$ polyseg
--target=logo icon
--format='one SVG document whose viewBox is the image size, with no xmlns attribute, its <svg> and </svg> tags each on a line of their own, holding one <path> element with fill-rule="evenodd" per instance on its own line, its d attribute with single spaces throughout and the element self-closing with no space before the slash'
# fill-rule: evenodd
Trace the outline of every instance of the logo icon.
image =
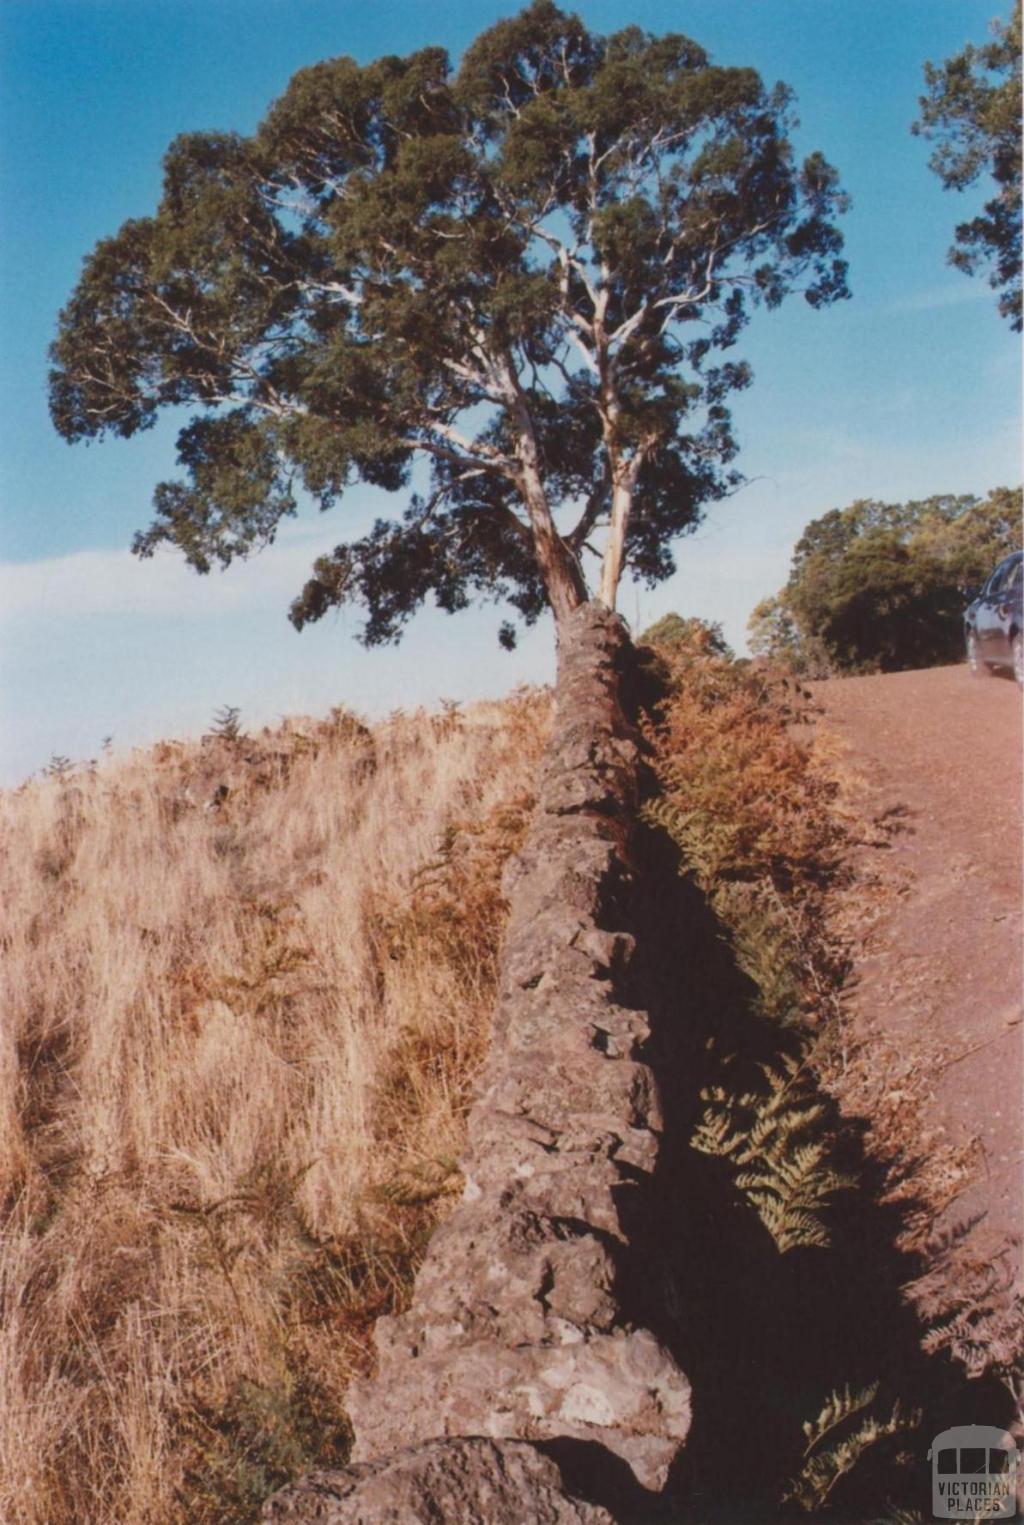
<svg viewBox="0 0 1024 1525">
<path fill-rule="evenodd" d="M 958 1519 L 968 1522 L 1016 1518 L 1016 1479 L 1020 1456 L 1012 1437 L 996 1426 L 965 1425 L 947 1429 L 936 1436 L 928 1452 L 928 1459 L 932 1465 L 932 1514 L 939 1519 Z"/>
</svg>

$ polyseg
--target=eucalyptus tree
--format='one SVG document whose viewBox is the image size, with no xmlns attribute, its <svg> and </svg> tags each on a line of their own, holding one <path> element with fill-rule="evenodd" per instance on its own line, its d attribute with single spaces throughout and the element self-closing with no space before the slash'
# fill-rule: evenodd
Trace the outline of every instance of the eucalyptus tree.
<svg viewBox="0 0 1024 1525">
<path fill-rule="evenodd" d="M 988 267 L 990 285 L 1000 293 L 998 309 L 1018 332 L 1022 325 L 1022 109 L 1021 2 L 1016 0 L 1007 23 L 994 23 L 992 40 L 983 46 L 970 45 L 941 64 L 925 63 L 926 94 L 920 98 L 921 113 L 912 130 L 936 143 L 929 164 L 947 189 L 962 191 L 987 174 L 996 190 L 979 215 L 957 226 L 948 261 L 970 275 Z"/>
<path fill-rule="evenodd" d="M 755 306 L 775 307 L 793 291 L 817 307 L 848 295 L 835 216 L 845 205 L 835 172 L 819 152 L 798 163 L 791 143 L 791 93 L 747 68 L 717 66 L 684 35 L 650 36 L 634 26 L 601 38 L 547 0 L 485 30 L 454 69 L 440 47 L 362 65 L 344 56 L 299 71 L 254 134 L 187 133 L 168 148 L 160 206 L 97 244 L 62 315 L 52 353 L 51 414 L 67 441 L 146 430 L 164 409 L 194 409 L 177 442 L 183 477 L 156 486 L 153 521 L 133 547 L 143 557 L 169 543 L 202 573 L 271 542 L 302 488 L 327 510 L 358 480 L 405 495 L 400 513 L 319 559 L 290 613 L 297 627 L 350 600 L 364 607 L 366 643 L 391 640 L 428 595 L 450 612 L 478 597 L 507 600 L 528 623 L 548 604 L 559 623 L 593 591 L 611 608 L 625 567 L 650 586 L 673 571 L 672 542 L 737 483 L 728 398 L 751 381 L 748 365 L 728 356 Z"/>
</svg>

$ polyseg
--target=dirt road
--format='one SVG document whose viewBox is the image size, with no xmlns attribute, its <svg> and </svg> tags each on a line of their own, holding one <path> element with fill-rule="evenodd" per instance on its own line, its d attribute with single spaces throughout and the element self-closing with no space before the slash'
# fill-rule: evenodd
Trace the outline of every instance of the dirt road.
<svg viewBox="0 0 1024 1525">
<path fill-rule="evenodd" d="M 1007 1236 L 1020 1235 L 1024 1216 L 1022 1185 L 1022 946 L 1021 929 L 1022 781 L 1022 702 L 1017 685 L 997 675 L 974 679 L 964 666 L 839 680 L 812 685 L 827 727 L 840 739 L 850 766 L 859 775 L 872 810 L 896 826 L 887 849 L 869 851 L 877 892 L 864 907 L 855 945 L 855 981 L 848 1000 L 856 1028 L 882 1034 L 917 1068 L 917 1096 L 926 1129 L 941 1128 L 954 1145 L 977 1141 L 970 1182 L 945 1214 L 945 1226 L 984 1214 L 971 1233 L 974 1250 L 992 1254 Z"/>
</svg>

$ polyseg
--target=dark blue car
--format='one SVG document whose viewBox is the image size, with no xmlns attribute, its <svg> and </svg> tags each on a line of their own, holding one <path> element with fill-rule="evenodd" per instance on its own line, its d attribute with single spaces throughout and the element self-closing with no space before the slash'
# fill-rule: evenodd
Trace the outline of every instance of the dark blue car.
<svg viewBox="0 0 1024 1525">
<path fill-rule="evenodd" d="M 968 663 L 975 675 L 985 674 L 995 667 L 1011 667 L 1019 684 L 1024 685 L 1024 654 L 1022 650 L 1022 589 L 1024 585 L 1024 553 L 1017 551 L 1002 561 L 965 611 L 965 637 Z"/>
</svg>

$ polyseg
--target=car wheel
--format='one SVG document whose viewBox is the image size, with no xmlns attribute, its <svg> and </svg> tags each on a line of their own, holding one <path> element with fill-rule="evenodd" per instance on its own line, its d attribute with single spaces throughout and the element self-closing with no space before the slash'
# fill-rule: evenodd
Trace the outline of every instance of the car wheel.
<svg viewBox="0 0 1024 1525">
<path fill-rule="evenodd" d="M 974 631 L 968 631 L 966 639 L 967 661 L 973 676 L 978 677 L 989 675 L 989 669 L 980 656 L 977 637 Z"/>
<path fill-rule="evenodd" d="M 1013 670 L 1018 685 L 1024 687 L 1024 639 L 1019 631 L 1013 638 L 1011 647 Z"/>
</svg>

